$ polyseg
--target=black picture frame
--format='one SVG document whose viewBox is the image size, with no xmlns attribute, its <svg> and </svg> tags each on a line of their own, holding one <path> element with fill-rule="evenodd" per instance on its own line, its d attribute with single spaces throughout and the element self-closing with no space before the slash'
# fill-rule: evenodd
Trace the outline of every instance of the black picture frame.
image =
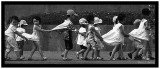
<svg viewBox="0 0 160 69">
<path fill-rule="evenodd" d="M 1 28 L 2 34 L 1 32 L 2 37 L 1 42 L 2 40 L 1 48 L 1 52 L 2 56 L 1 61 L 2 59 L 1 63 L 2 67 L 6 68 L 7 66 L 8 68 L 15 67 L 158 67 L 159 62 L 158 62 L 159 60 L 158 53 L 159 55 L 158 48 L 159 50 L 158 41 L 159 36 L 158 35 L 159 18 L 158 14 L 159 16 L 159 10 L 158 12 L 159 6 L 158 8 L 159 2 L 157 1 L 2 1 L 1 4 L 1 15 L 2 13 L 1 20 L 2 20 L 1 23 Z M 156 23 L 155 22 L 156 26 L 156 33 L 155 38 L 156 36 L 155 45 L 155 58 L 156 56 L 155 60 L 155 64 L 5 64 L 4 54 L 5 50 L 4 51 L 5 47 L 5 37 L 4 39 L 5 35 L 4 34 L 5 28 L 4 19 L 5 21 L 4 15 L 5 17 L 5 5 L 34 5 L 32 4 L 37 5 L 41 5 L 45 4 L 50 5 L 54 4 L 61 5 L 71 5 L 69 4 L 75 5 L 73 4 L 78 5 L 89 5 L 87 4 L 96 5 L 101 5 L 105 4 L 114 5 L 139 5 L 143 4 L 145 5 L 154 4 L 155 6 L 155 15 L 156 13 L 155 17 Z"/>
</svg>

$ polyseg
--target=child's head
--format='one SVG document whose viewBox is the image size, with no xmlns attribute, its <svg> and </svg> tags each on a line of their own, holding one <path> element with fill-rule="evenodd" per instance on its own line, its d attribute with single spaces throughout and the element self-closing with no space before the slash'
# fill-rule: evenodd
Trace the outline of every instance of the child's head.
<svg viewBox="0 0 160 69">
<path fill-rule="evenodd" d="M 117 20 L 120 22 L 124 21 L 126 16 L 124 15 L 126 14 L 121 13 L 120 15 L 119 13 Z"/>
<path fill-rule="evenodd" d="M 114 16 L 113 19 L 113 23 L 116 24 L 117 24 L 117 20 L 118 16 Z"/>
<path fill-rule="evenodd" d="M 102 19 L 98 18 L 99 17 L 94 17 L 94 25 L 95 27 L 100 26 L 98 25 L 102 23 Z"/>
<path fill-rule="evenodd" d="M 20 19 L 16 16 L 12 16 L 11 18 L 10 16 L 8 23 L 9 23 L 13 25 L 18 26 L 19 20 Z"/>
<path fill-rule="evenodd" d="M 25 28 L 28 24 L 27 23 L 25 20 L 21 20 L 19 23 L 19 27 Z"/>
<path fill-rule="evenodd" d="M 143 10 L 142 8 L 142 14 L 148 16 L 152 13 L 151 12 L 148 8 L 144 8 Z"/>
<path fill-rule="evenodd" d="M 79 15 L 75 13 L 74 10 L 70 9 L 68 9 L 67 12 L 67 17 L 71 19 L 72 19 L 76 18 L 74 17 L 77 16 Z"/>
<path fill-rule="evenodd" d="M 32 20 L 32 22 L 36 25 L 42 24 L 41 23 L 41 18 L 38 16 L 34 16 Z"/>
<path fill-rule="evenodd" d="M 93 24 L 94 22 L 94 17 L 93 13 L 89 13 L 89 14 L 86 18 L 86 20 L 89 22 L 87 23 Z"/>
</svg>

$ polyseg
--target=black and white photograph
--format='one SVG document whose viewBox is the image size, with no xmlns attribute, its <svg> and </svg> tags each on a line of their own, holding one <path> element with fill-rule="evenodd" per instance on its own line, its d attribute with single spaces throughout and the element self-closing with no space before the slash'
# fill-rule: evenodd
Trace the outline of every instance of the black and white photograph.
<svg viewBox="0 0 160 69">
<path fill-rule="evenodd" d="M 2 67 L 158 67 L 158 32 L 158 9 L 159 1 L 42 1 L 1 1 L 1 26 L 2 30 L 1 49 L 1 61 Z"/>
</svg>

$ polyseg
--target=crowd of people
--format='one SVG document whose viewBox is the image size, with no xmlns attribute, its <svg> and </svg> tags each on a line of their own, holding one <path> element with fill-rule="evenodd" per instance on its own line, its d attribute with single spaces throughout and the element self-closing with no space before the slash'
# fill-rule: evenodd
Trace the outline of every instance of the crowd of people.
<svg viewBox="0 0 160 69">
<path fill-rule="evenodd" d="M 55 18 L 53 19 L 53 23 L 57 22 L 57 24 L 61 22 L 61 24 L 57 25 L 57 26 L 50 30 L 46 30 L 41 28 L 42 23 L 45 24 L 44 20 L 42 20 L 41 16 L 37 16 L 37 15 L 31 18 L 31 20 L 21 20 L 16 16 L 14 16 L 10 17 L 9 21 L 10 25 L 9 26 L 5 32 L 6 49 L 5 50 L 5 57 L 6 61 L 11 59 L 8 55 L 13 49 L 17 57 L 16 61 L 17 60 L 22 60 L 26 57 L 23 56 L 23 48 L 24 42 L 27 42 L 28 40 L 33 42 L 33 47 L 29 56 L 27 60 L 32 60 L 32 57 L 36 50 L 37 48 L 42 60 L 47 60 L 47 57 L 45 57 L 42 51 L 42 45 L 40 44 L 40 40 L 42 40 L 39 34 L 44 32 L 48 32 L 48 33 L 52 32 L 56 32 L 60 34 L 64 34 L 65 49 L 64 52 L 62 52 L 61 56 L 63 60 L 68 60 L 68 55 L 69 51 L 73 48 L 72 37 L 72 32 L 76 32 L 78 34 L 77 37 L 76 42 L 77 40 L 77 45 L 79 45 L 81 49 L 80 51 L 75 52 L 77 59 L 84 60 L 103 60 L 104 56 L 102 58 L 100 53 L 104 46 L 112 46 L 114 47 L 112 51 L 112 52 L 109 53 L 110 59 L 108 60 L 124 60 L 128 59 L 124 57 L 123 53 L 124 39 L 125 37 L 131 40 L 134 48 L 128 55 L 130 59 L 141 60 L 151 60 L 155 58 L 152 55 L 151 48 L 149 42 L 151 39 L 152 34 L 151 31 L 149 16 L 151 12 L 148 8 L 144 8 L 141 14 L 143 15 L 141 19 L 138 17 L 133 20 L 132 24 L 135 29 L 134 29 L 129 33 L 128 34 L 124 31 L 125 27 L 126 19 L 128 15 L 121 13 L 113 15 L 108 14 L 101 14 L 91 12 L 85 14 L 87 15 L 81 16 L 79 12 L 78 14 L 74 12 L 75 11 L 71 9 L 67 10 L 67 15 L 65 15 L 66 19 L 63 19 L 63 17 L 60 17 L 60 14 L 55 15 L 51 15 L 47 17 L 43 17 L 52 21 L 51 16 L 60 18 Z M 110 31 L 103 35 L 101 35 L 101 30 L 99 26 L 101 24 L 105 21 L 106 17 L 106 15 L 109 16 L 106 18 L 111 19 L 112 22 L 106 22 L 109 23 L 113 23 L 113 27 Z M 25 32 L 25 28 L 28 24 L 29 22 L 33 24 L 34 24 L 33 29 L 33 33 L 29 34 Z M 77 21 L 80 26 L 81 27 L 78 29 L 74 28 L 74 23 L 75 25 Z M 92 52 L 90 58 L 88 58 L 88 55 L 90 51 Z M 118 52 L 118 58 L 114 57 L 116 52 Z M 137 54 L 133 56 L 132 58 L 132 56 L 134 52 Z M 132 19 L 132 18 L 133 17 L 129 18 Z M 64 20 L 64 22 L 61 21 Z M 75 20 L 78 19 L 80 20 Z M 52 22 L 47 22 L 50 23 Z M 80 56 L 81 53 L 81 58 Z"/>
</svg>

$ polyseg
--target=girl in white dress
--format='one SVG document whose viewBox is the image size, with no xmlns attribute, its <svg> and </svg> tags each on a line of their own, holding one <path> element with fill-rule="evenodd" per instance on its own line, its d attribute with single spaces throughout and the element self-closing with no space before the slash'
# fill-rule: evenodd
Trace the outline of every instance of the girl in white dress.
<svg viewBox="0 0 160 69">
<path fill-rule="evenodd" d="M 121 23 L 124 21 L 125 17 L 125 15 L 123 14 L 119 14 L 115 25 L 114 26 L 112 30 L 111 30 L 107 33 L 102 36 L 103 40 L 105 41 L 107 45 L 114 46 L 115 46 L 113 50 L 112 51 L 111 57 L 110 60 L 115 60 L 114 57 L 116 51 L 120 48 L 121 48 L 121 46 L 124 42 L 124 37 L 128 37 L 128 35 L 124 33 L 124 27 Z M 123 52 L 119 51 L 119 56 L 120 54 L 122 59 L 122 53 Z"/>
<path fill-rule="evenodd" d="M 150 46 L 146 44 L 148 43 L 150 39 L 149 38 L 149 28 L 148 23 L 149 25 L 148 20 L 148 16 L 149 16 L 151 12 L 148 8 L 144 8 L 142 11 L 143 17 L 143 19 L 142 19 L 140 24 L 138 28 L 139 29 L 137 29 L 129 35 L 133 36 L 132 37 L 139 39 L 142 41 L 144 47 L 142 48 L 143 50 L 143 55 L 142 53 L 143 58 L 141 58 L 147 60 L 150 58 L 147 58 L 146 54 L 147 54 L 149 47 Z"/>
<path fill-rule="evenodd" d="M 86 32 L 86 28 L 88 24 L 89 23 L 85 23 L 88 21 L 84 18 L 81 18 L 79 21 L 81 27 L 80 28 L 78 32 L 77 40 L 77 44 L 80 46 L 81 50 L 77 52 L 76 53 L 77 58 L 79 59 L 79 54 L 82 54 L 81 60 L 82 59 L 84 58 L 84 52 L 86 51 L 87 47 L 83 46 L 84 41 L 86 37 L 86 35 L 85 35 L 87 31 Z"/>
<path fill-rule="evenodd" d="M 44 31 L 50 31 L 52 30 L 47 30 L 41 29 L 40 25 L 41 21 L 41 18 L 37 16 L 34 16 L 36 17 L 32 17 L 34 18 L 32 19 L 34 24 L 33 28 L 33 32 L 31 36 L 30 40 L 32 40 L 34 45 L 33 44 L 33 48 L 29 57 L 28 60 L 32 60 L 32 57 L 37 48 L 38 48 L 38 52 L 40 53 L 42 60 L 46 60 L 48 58 L 44 57 L 44 56 L 42 52 L 42 45 L 40 43 L 40 33 Z"/>
</svg>

